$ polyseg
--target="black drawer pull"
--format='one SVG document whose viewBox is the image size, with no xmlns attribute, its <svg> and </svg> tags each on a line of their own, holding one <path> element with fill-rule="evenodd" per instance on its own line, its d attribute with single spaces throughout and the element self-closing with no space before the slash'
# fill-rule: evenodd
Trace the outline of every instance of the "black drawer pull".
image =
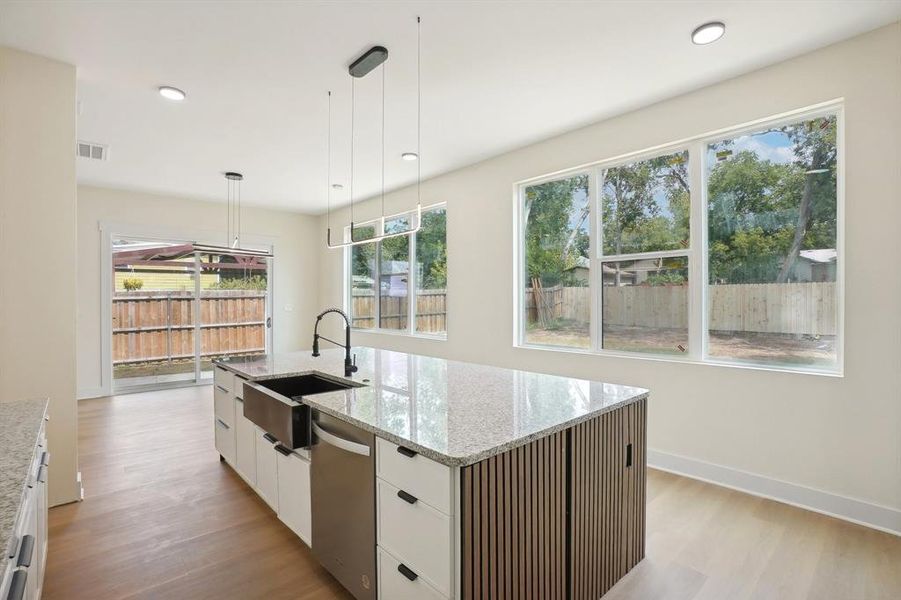
<svg viewBox="0 0 901 600">
<path fill-rule="evenodd" d="M 411 449 L 407 448 L 403 446 L 397 446 L 397 452 L 409 458 L 412 458 L 417 455 L 417 452 Z"/>
<path fill-rule="evenodd" d="M 221 391 L 225 393 L 230 393 L 230 390 L 222 386 L 217 384 L 216 387 L 217 388 Z"/>
<path fill-rule="evenodd" d="M 265 433 L 263 437 L 269 442 L 274 444 L 278 442 L 278 440 L 276 437 L 269 433 Z"/>
<path fill-rule="evenodd" d="M 286 456 L 290 456 L 292 453 L 292 451 L 281 444 L 276 444 L 274 447 L 276 451 Z"/>
<path fill-rule="evenodd" d="M 13 571 L 13 577 L 12 575 L 9 591 L 5 600 L 22 600 L 26 589 L 27 571 L 21 570 Z"/>
<path fill-rule="evenodd" d="M 397 570 L 409 580 L 414 581 L 419 577 L 415 572 L 410 569 L 402 563 L 398 565 Z"/>
<path fill-rule="evenodd" d="M 50 455 L 49 452 L 44 451 L 42 454 L 41 463 L 41 464 L 45 466 L 49 466 Z"/>
<path fill-rule="evenodd" d="M 397 493 L 397 496 L 406 502 L 410 504 L 415 504 L 418 500 L 418 498 L 414 496 L 403 490 L 399 490 Z"/>
<path fill-rule="evenodd" d="M 626 468 L 631 467 L 633 462 L 633 448 L 632 443 L 628 443 L 626 449 Z"/>
<path fill-rule="evenodd" d="M 17 567 L 29 567 L 31 564 L 34 547 L 34 536 L 30 535 L 25 535 L 22 539 L 17 560 L 16 563 Z"/>
</svg>

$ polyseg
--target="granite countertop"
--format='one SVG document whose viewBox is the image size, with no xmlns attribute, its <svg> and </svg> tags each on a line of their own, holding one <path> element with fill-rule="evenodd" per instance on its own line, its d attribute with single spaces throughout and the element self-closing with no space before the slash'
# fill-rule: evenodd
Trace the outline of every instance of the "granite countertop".
<svg viewBox="0 0 901 600">
<path fill-rule="evenodd" d="M 316 409 L 358 426 L 392 442 L 406 446 L 447 466 L 465 466 L 569 427 L 598 415 L 646 398 L 649 390 L 629 386 L 514 370 L 371 348 L 355 347 L 359 369 L 350 379 L 365 386 L 304 397 L 303 402 Z M 329 349 L 316 359 L 308 352 L 302 352 L 217 360 L 216 364 L 250 380 L 262 380 L 316 372 L 343 379 L 343 349 Z"/>
<path fill-rule="evenodd" d="M 6 569 L 7 550 L 19 512 L 39 437 L 39 432 L 45 416 L 48 403 L 46 399 L 0 402 L 0 574 Z"/>
</svg>

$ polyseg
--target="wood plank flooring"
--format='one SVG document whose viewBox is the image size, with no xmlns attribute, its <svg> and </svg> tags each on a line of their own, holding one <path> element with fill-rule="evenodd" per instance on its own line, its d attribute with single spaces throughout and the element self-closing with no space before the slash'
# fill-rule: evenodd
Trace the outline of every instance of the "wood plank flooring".
<svg viewBox="0 0 901 600">
<path fill-rule="evenodd" d="M 85 501 L 52 509 L 45 600 L 182 599 L 350 600 L 350 596 L 320 567 L 310 552 L 230 468 L 219 462 L 213 443 L 211 390 L 206 386 L 82 401 L 79 405 L 79 460 L 85 488 Z M 737 599 L 896 600 L 901 598 L 901 538 L 771 501 L 649 469 L 647 558 L 605 595 L 604 600 L 726 600 Z"/>
</svg>

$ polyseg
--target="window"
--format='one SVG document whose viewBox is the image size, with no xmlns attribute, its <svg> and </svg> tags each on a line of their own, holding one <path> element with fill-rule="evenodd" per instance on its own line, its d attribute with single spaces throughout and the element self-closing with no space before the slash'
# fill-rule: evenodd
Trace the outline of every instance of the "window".
<svg viewBox="0 0 901 600">
<path fill-rule="evenodd" d="M 613 351 L 830 372 L 839 369 L 839 180 L 838 109 L 831 107 L 712 137 L 701 136 L 677 148 L 639 155 L 632 160 L 603 163 L 548 180 L 524 184 L 519 187 L 520 263 L 517 267 L 521 293 L 517 314 L 520 344 L 594 351 Z"/>
<path fill-rule="evenodd" d="M 524 194 L 525 234 L 525 308 L 527 316 L 525 339 L 528 343 L 557 346 L 588 348 L 590 344 L 589 295 L 590 266 L 589 253 L 589 219 L 590 205 L 587 173 L 527 187 Z"/>
<path fill-rule="evenodd" d="M 421 226 L 417 234 L 396 237 L 348 248 L 348 307 L 353 327 L 359 329 L 384 330 L 439 335 L 446 333 L 446 285 L 447 281 L 446 208 L 439 206 L 423 210 Z M 384 233 L 401 232 L 410 228 L 415 215 L 404 214 L 384 219 Z M 379 226 L 372 224 L 355 227 L 355 238 L 362 239 L 380 234 Z"/>
<path fill-rule="evenodd" d="M 836 363 L 837 198 L 837 164 L 836 117 L 832 115 L 762 129 L 707 144 L 708 275 L 708 354 L 712 357 L 764 364 L 830 366 Z"/>
</svg>

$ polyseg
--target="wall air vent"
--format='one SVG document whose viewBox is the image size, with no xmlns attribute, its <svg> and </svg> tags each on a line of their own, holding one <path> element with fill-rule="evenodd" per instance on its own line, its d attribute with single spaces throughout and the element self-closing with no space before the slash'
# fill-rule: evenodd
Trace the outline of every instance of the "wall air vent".
<svg viewBox="0 0 901 600">
<path fill-rule="evenodd" d="M 109 149 L 107 145 L 100 144 L 78 140 L 77 145 L 77 155 L 78 157 L 104 161 L 108 159 L 108 155 Z"/>
</svg>

